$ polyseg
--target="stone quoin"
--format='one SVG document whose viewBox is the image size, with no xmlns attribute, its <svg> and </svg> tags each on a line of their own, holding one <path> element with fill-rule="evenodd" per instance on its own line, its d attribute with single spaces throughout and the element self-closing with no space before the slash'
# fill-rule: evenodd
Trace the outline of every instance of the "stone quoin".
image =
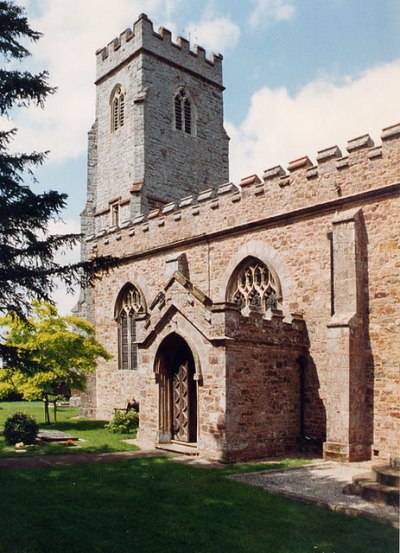
<svg viewBox="0 0 400 553">
<path fill-rule="evenodd" d="M 156 33 L 148 17 L 142 13 L 134 25 L 97 53 L 97 79 L 96 120 L 89 134 L 87 203 L 82 214 L 82 259 L 109 254 L 120 256 L 121 265 L 82 293 L 76 311 L 95 324 L 97 337 L 114 357 L 100 363 L 81 399 L 83 414 L 109 420 L 115 410 L 135 401 L 140 408 L 139 444 L 155 446 L 188 445 L 202 457 L 230 462 L 304 451 L 307 447 L 322 452 L 325 458 L 343 460 L 386 459 L 399 456 L 400 278 L 399 234 L 400 182 L 400 124 L 384 129 L 378 146 L 367 134 L 349 141 L 345 155 L 335 146 L 318 151 L 315 166 L 307 155 L 290 162 L 287 172 L 280 165 L 242 179 L 238 185 L 229 182 L 228 137 L 223 126 L 222 56 L 213 54 L 208 59 L 204 50 L 181 38 L 172 43 L 170 31 L 162 28 Z"/>
</svg>

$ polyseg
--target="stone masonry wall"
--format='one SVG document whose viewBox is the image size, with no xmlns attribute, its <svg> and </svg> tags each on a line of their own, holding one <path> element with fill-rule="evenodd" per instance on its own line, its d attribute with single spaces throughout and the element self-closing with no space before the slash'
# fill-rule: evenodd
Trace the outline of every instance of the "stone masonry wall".
<svg viewBox="0 0 400 553">
<path fill-rule="evenodd" d="M 203 190 L 220 185 L 229 179 L 228 160 L 228 138 L 223 127 L 223 108 L 222 89 L 198 78 L 166 64 L 162 64 L 151 56 L 145 56 L 143 64 L 143 84 L 149 90 L 146 99 L 145 140 L 146 144 L 145 163 L 145 172 L 146 194 L 162 199 L 165 203 L 178 200 L 190 194 L 198 194 Z M 174 117 L 173 101 L 176 91 L 182 85 L 191 96 L 196 114 L 196 122 L 194 134 L 187 134 L 174 128 Z"/>
<path fill-rule="evenodd" d="M 124 284 L 129 280 L 139 287 L 149 304 L 167 282 L 166 261 L 182 252 L 186 255 L 190 280 L 214 301 L 224 301 L 231 274 L 240 261 L 250 255 L 260 258 L 278 275 L 282 288 L 282 309 L 287 316 L 294 311 L 302 311 L 308 332 L 311 373 L 306 374 L 306 432 L 321 436 L 326 432 L 324 407 L 329 391 L 327 348 L 327 326 L 332 314 L 332 275 L 330 234 L 336 212 L 356 207 L 361 208 L 368 242 L 366 312 L 368 324 L 365 346 L 367 353 L 364 369 L 368 383 L 365 405 L 373 424 L 366 430 L 375 458 L 387 458 L 397 446 L 400 350 L 398 344 L 398 322 L 400 318 L 399 275 L 399 237 L 398 216 L 400 204 L 400 125 L 383 130 L 381 146 L 374 147 L 368 135 L 348 142 L 348 157 L 341 157 L 336 147 L 319 152 L 316 167 L 305 157 L 290 164 L 288 175 L 279 167 L 266 171 L 262 180 L 255 176 L 243 180 L 239 187 L 229 184 L 167 206 L 110 233 L 88 236 L 87 241 L 89 255 L 117 253 L 125 259 L 124 264 L 96 285 L 96 325 L 99 338 L 112 354 L 116 354 L 116 324 L 113 319 L 113 301 Z M 115 358 L 101 366 L 97 373 L 97 393 L 102 390 L 97 415 L 106 414 L 102 402 L 116 406 L 122 395 L 145 389 L 139 373 L 125 375 L 116 370 Z M 212 374 L 213 368 L 205 358 L 205 372 Z M 240 368 L 232 364 L 233 372 Z"/>
<path fill-rule="evenodd" d="M 210 60 L 206 59 L 204 49 L 197 47 L 191 52 L 188 41 L 179 38 L 177 44 L 171 42 L 171 33 L 163 27 L 155 34 L 151 21 L 143 13 L 133 26 L 106 47 L 97 52 L 97 82 L 96 109 L 98 158 L 95 207 L 97 216 L 96 227 L 100 229 L 111 225 L 109 207 L 111 202 L 121 202 L 121 221 L 127 221 L 141 212 L 147 212 L 147 203 L 158 205 L 183 197 L 192 191 L 198 192 L 210 186 L 214 187 L 228 180 L 228 138 L 223 127 L 223 113 L 221 56 L 212 55 Z M 197 120 L 195 133 L 191 135 L 174 129 L 174 96 L 179 86 L 184 86 L 192 97 Z M 120 85 L 125 93 L 124 125 L 115 130 L 111 128 L 111 100 L 113 92 Z"/>
<path fill-rule="evenodd" d="M 228 330 L 229 336 L 237 334 L 237 340 L 228 342 L 226 354 L 227 378 L 226 448 L 225 460 L 241 460 L 289 454 L 298 451 L 302 442 L 301 429 L 301 393 L 299 357 L 306 353 L 306 347 L 303 321 L 293 321 L 292 325 L 282 322 L 280 313 L 273 315 L 271 320 L 266 320 L 258 313 L 251 313 L 247 316 L 238 316 L 234 322 L 233 333 Z"/>
</svg>

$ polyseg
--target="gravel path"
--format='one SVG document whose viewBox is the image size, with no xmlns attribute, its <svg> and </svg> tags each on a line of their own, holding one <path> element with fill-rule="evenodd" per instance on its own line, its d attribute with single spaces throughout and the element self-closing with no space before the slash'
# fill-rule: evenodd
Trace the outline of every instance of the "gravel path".
<svg viewBox="0 0 400 553">
<path fill-rule="evenodd" d="M 266 490 L 279 495 L 309 503 L 313 503 L 322 507 L 352 515 L 364 517 L 386 523 L 399 528 L 399 511 L 394 507 L 371 503 L 358 496 L 343 495 L 342 490 L 345 485 L 351 483 L 353 475 L 369 472 L 371 466 L 371 462 L 346 464 L 330 462 L 318 462 L 314 464 L 304 467 L 281 470 L 266 471 L 230 476 L 232 478 Z"/>
</svg>

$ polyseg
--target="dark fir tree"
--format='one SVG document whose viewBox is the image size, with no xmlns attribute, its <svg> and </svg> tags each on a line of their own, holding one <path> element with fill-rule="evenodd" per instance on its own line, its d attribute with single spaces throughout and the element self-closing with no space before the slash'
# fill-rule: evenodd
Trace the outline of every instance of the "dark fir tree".
<svg viewBox="0 0 400 553">
<path fill-rule="evenodd" d="M 11 314 L 25 318 L 29 312 L 29 305 L 33 299 L 48 301 L 60 278 L 70 290 L 82 277 L 89 283 L 97 274 L 113 265 L 114 261 L 109 258 L 96 259 L 91 262 L 62 265 L 55 260 L 55 255 L 59 250 L 73 246 L 81 239 L 78 234 L 58 235 L 49 235 L 47 231 L 49 222 L 58 218 L 66 203 L 66 195 L 53 190 L 36 195 L 26 183 L 27 179 L 34 179 L 33 169 L 43 163 L 47 153 L 10 153 L 10 144 L 16 133 L 15 127 L 0 132 L 0 314 Z M 31 29 L 23 9 L 11 1 L 0 0 L 0 115 L 4 118 L 9 117 L 12 110 L 36 105 L 42 107 L 47 96 L 54 93 L 56 89 L 49 85 L 47 71 L 36 74 L 21 69 L 20 62 L 30 55 L 24 44 L 37 41 L 42 34 Z M 12 354 L 13 365 L 18 352 L 8 349 L 0 338 L 0 354 L 7 362 Z"/>
</svg>

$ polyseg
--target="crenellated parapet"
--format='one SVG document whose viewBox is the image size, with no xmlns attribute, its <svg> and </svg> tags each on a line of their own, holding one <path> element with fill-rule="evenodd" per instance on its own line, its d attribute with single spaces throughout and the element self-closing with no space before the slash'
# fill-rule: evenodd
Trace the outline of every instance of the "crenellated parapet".
<svg viewBox="0 0 400 553">
<path fill-rule="evenodd" d="M 205 49 L 195 44 L 191 50 L 189 40 L 178 36 L 176 42 L 172 42 L 172 32 L 160 26 L 158 33 L 154 31 L 153 24 L 146 14 L 141 14 L 133 25 L 132 29 L 128 28 L 106 46 L 97 50 L 97 65 L 96 80 L 99 82 L 141 53 L 145 53 L 186 71 L 199 75 L 220 88 L 222 88 L 222 55 L 211 53 L 207 59 Z"/>
<path fill-rule="evenodd" d="M 203 191 L 199 194 L 187 196 L 178 201 L 170 203 L 128 221 L 128 209 L 124 220 L 123 209 L 129 199 L 121 198 L 121 222 L 119 227 L 107 227 L 109 213 L 107 209 L 96 213 L 96 232 L 86 238 L 93 254 L 97 251 L 112 252 L 116 241 L 120 242 L 117 249 L 128 258 L 149 251 L 175 246 L 179 243 L 192 242 L 198 239 L 249 230 L 290 221 L 325 211 L 335 211 L 370 198 L 400 193 L 400 124 L 382 129 L 381 144 L 376 146 L 368 134 L 348 141 L 347 155 L 343 156 L 339 148 L 334 146 L 317 151 L 315 164 L 306 156 L 297 159 L 290 163 L 286 172 L 280 165 L 265 170 L 261 178 L 256 175 L 245 177 L 237 184 L 229 182 Z"/>
</svg>

